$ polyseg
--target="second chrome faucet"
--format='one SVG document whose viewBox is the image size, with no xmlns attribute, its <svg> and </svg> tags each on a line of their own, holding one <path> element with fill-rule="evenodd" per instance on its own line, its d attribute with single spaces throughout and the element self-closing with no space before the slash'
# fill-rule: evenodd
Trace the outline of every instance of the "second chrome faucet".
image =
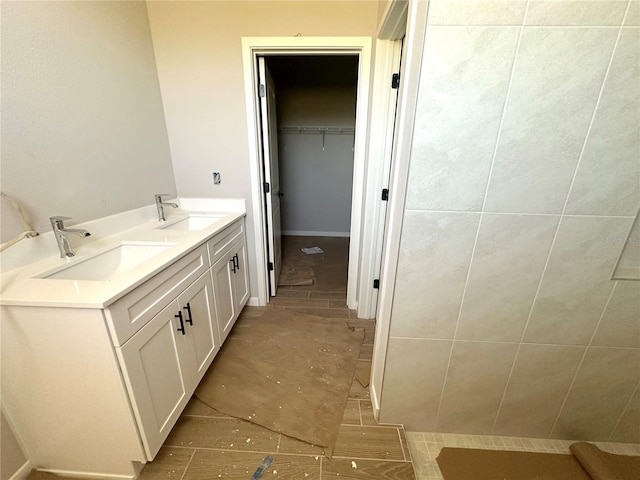
<svg viewBox="0 0 640 480">
<path fill-rule="evenodd" d="M 179 208 L 178 204 L 174 203 L 167 202 L 163 202 L 162 197 L 168 196 L 170 194 L 155 194 L 155 201 L 157 209 L 158 215 L 158 221 L 166 221 L 164 210 L 163 206 L 170 206 L 174 208 Z"/>
</svg>

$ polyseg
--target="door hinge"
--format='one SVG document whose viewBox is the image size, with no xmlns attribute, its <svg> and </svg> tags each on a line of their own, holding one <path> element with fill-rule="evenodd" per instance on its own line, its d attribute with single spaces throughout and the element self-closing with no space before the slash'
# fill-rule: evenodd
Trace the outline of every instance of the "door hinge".
<svg viewBox="0 0 640 480">
<path fill-rule="evenodd" d="M 384 201 L 388 201 L 389 195 L 389 189 L 385 188 L 382 191 L 381 199 Z"/>
<path fill-rule="evenodd" d="M 394 89 L 398 89 L 399 88 L 400 80 L 400 73 L 394 73 L 392 76 L 392 83 L 391 87 Z"/>
<path fill-rule="evenodd" d="M 269 271 L 273 271 L 274 270 L 274 266 L 272 262 L 268 262 L 268 269 Z"/>
<path fill-rule="evenodd" d="M 373 288 L 375 289 L 379 289 L 380 284 L 380 280 L 379 279 L 375 279 L 373 282 Z"/>
<path fill-rule="evenodd" d="M 264 84 L 260 84 L 259 87 L 259 97 L 265 97 L 266 91 L 265 86 Z"/>
<path fill-rule="evenodd" d="M 270 184 L 267 182 L 265 182 L 263 186 L 265 194 L 270 192 Z"/>
</svg>

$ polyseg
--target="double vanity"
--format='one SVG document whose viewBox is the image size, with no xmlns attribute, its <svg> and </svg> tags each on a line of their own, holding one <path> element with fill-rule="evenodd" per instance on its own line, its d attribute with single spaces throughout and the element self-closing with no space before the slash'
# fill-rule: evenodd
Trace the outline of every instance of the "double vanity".
<svg viewBox="0 0 640 480">
<path fill-rule="evenodd" d="M 149 218 L 150 207 L 118 216 L 115 223 L 131 227 L 110 235 L 99 234 L 113 218 L 83 225 L 94 239 L 74 238 L 75 257 L 46 256 L 1 275 L 2 405 L 34 467 L 64 475 L 122 478 L 136 478 L 144 463 L 153 460 L 228 335 L 249 296 L 244 202 L 208 205 L 201 202 L 181 200 L 181 208 L 167 211 L 166 222 Z"/>
</svg>

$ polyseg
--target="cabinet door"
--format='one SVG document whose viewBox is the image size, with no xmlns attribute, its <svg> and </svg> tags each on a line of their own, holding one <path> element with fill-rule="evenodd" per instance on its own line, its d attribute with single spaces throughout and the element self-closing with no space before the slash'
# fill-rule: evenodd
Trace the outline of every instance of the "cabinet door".
<svg viewBox="0 0 640 480">
<path fill-rule="evenodd" d="M 222 258 L 212 267 L 211 272 L 213 284 L 215 307 L 219 329 L 220 341 L 223 343 L 232 328 L 236 318 L 236 314 L 233 297 L 233 271 L 232 267 L 233 263 L 232 255 L 227 255 Z"/>
<path fill-rule="evenodd" d="M 178 297 L 178 302 L 181 309 L 186 331 L 185 339 L 187 342 L 194 367 L 192 378 L 192 390 L 196 387 L 207 370 L 220 347 L 218 328 L 214 303 L 212 280 L 210 274 L 205 274 L 196 281 Z"/>
<path fill-rule="evenodd" d="M 189 388 L 184 379 L 189 377 L 188 371 L 193 368 L 189 359 L 185 336 L 178 331 L 179 321 L 175 316 L 178 310 L 177 302 L 172 302 L 122 346 L 115 349 L 123 367 L 123 373 L 143 442 L 144 447 L 149 460 L 153 460 L 190 398 Z"/>
<path fill-rule="evenodd" d="M 233 288 L 235 311 L 237 317 L 240 313 L 240 312 L 247 302 L 250 294 L 249 289 L 249 282 L 247 264 L 246 243 L 244 238 L 235 248 L 236 262 L 236 270 L 233 276 Z"/>
</svg>

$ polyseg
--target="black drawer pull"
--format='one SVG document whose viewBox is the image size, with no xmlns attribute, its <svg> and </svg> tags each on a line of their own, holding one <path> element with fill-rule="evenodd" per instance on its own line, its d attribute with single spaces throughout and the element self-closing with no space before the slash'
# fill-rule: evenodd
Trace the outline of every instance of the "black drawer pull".
<svg viewBox="0 0 640 480">
<path fill-rule="evenodd" d="M 240 270 L 239 259 L 238 254 L 236 253 L 233 258 L 234 264 L 235 269 L 234 270 L 234 274 L 235 272 Z"/>
<path fill-rule="evenodd" d="M 191 325 L 192 327 L 193 325 L 192 313 L 190 307 L 190 303 L 187 303 L 185 307 L 182 308 L 187 311 L 188 315 L 188 317 L 185 321 Z"/>
<path fill-rule="evenodd" d="M 183 336 L 184 335 L 186 334 L 184 325 L 183 320 L 182 313 L 180 310 L 174 317 L 178 318 L 180 322 L 180 327 L 177 328 L 177 331 L 181 332 Z"/>
</svg>

